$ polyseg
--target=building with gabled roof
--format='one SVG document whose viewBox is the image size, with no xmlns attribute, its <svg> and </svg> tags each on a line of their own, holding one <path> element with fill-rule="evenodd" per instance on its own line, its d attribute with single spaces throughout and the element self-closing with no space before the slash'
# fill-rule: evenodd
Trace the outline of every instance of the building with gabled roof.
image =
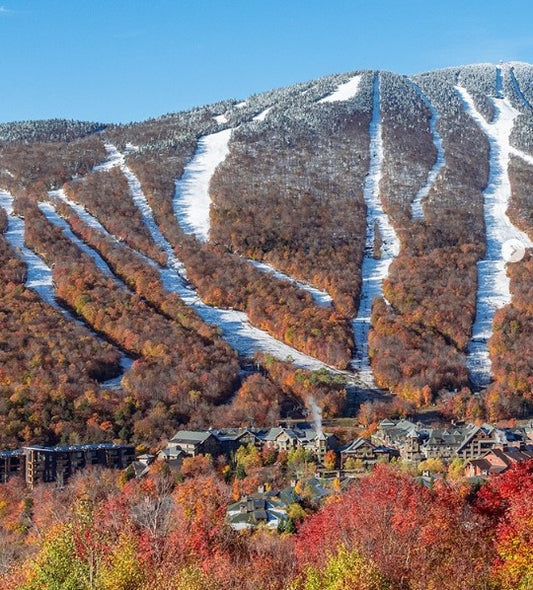
<svg viewBox="0 0 533 590">
<path fill-rule="evenodd" d="M 252 529 L 262 525 L 270 529 L 276 530 L 287 518 L 287 511 L 288 505 L 273 492 L 263 492 L 254 494 L 250 496 L 245 496 L 238 501 L 227 507 L 226 517 L 229 525 L 235 530 Z"/>
<path fill-rule="evenodd" d="M 357 461 L 361 461 L 365 468 L 372 467 L 378 460 L 389 461 L 395 457 L 399 457 L 399 451 L 395 449 L 381 445 L 374 445 L 370 440 L 363 438 L 358 438 L 341 448 L 340 452 L 341 462 L 341 469 L 345 468 L 346 461 L 351 458 Z"/>
<path fill-rule="evenodd" d="M 504 446 L 500 448 L 496 447 L 489 450 L 482 457 L 468 460 L 465 466 L 465 474 L 470 477 L 474 477 L 478 476 L 485 477 L 503 473 L 509 469 L 513 464 L 529 460 L 533 460 L 533 444 L 523 444 L 520 446 Z"/>
</svg>

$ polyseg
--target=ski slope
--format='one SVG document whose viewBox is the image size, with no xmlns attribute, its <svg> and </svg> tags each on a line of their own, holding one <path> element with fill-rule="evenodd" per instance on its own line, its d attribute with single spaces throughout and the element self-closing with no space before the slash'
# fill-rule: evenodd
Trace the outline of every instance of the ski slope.
<svg viewBox="0 0 533 590">
<path fill-rule="evenodd" d="M 269 107 L 268 107 L 262 111 L 252 119 L 253 121 L 258 122 L 263 122 L 266 118 L 273 107 L 271 106 Z"/>
<path fill-rule="evenodd" d="M 492 334 L 492 328 L 495 311 L 511 301 L 509 281 L 501 251 L 503 243 L 510 239 L 517 239 L 530 249 L 533 244 L 526 234 L 513 225 L 507 214 L 507 210 L 511 192 L 508 170 L 510 155 L 514 152 L 519 152 L 510 147 L 510 137 L 514 122 L 519 113 L 502 94 L 501 70 L 497 67 L 497 94 L 500 98 L 492 98 L 495 109 L 495 115 L 492 122 L 488 123 L 475 106 L 473 99 L 464 87 L 456 86 L 457 91 L 461 98 L 465 109 L 487 136 L 490 144 L 489 181 L 484 193 L 484 217 L 486 229 L 486 249 L 485 258 L 477 263 L 478 277 L 478 286 L 476 300 L 476 316 L 467 353 L 467 364 L 473 385 L 481 387 L 488 385 L 491 379 L 491 361 L 489 357 L 488 342 Z"/>
<path fill-rule="evenodd" d="M 412 202 L 411 207 L 412 218 L 416 220 L 424 220 L 423 201 L 427 196 L 445 162 L 445 156 L 442 138 L 437 130 L 437 125 L 439 117 L 438 113 L 434 106 L 418 85 L 411 81 L 412 86 L 418 95 L 430 111 L 430 116 L 429 125 L 437 155 L 435 162 L 428 175 L 426 183 L 418 192 Z"/>
<path fill-rule="evenodd" d="M 0 206 L 5 210 L 8 217 L 8 225 L 6 233 L 4 235 L 6 239 L 25 263 L 27 267 L 26 287 L 36 292 L 44 302 L 53 307 L 60 312 L 70 321 L 74 321 L 81 325 L 83 324 L 77 320 L 66 310 L 61 307 L 57 302 L 55 298 L 55 291 L 52 278 L 52 271 L 41 258 L 25 246 L 24 235 L 24 220 L 14 214 L 13 207 L 13 199 L 12 195 L 4 191 L 0 191 Z"/>
<path fill-rule="evenodd" d="M 199 139 L 196 151 L 192 159 L 187 165 L 182 176 L 176 183 L 173 205 L 175 214 L 186 233 L 193 234 L 201 241 L 205 242 L 209 240 L 211 199 L 209 192 L 209 184 L 216 169 L 224 160 L 229 152 L 229 142 L 233 129 L 228 129 L 217 133 L 205 136 Z"/>
<path fill-rule="evenodd" d="M 399 240 L 382 207 L 379 184 L 382 176 L 383 150 L 380 102 L 379 73 L 374 79 L 373 110 L 370 126 L 370 168 L 365 183 L 363 195 L 367 209 L 366 220 L 366 236 L 365 249 L 362 267 L 362 286 L 358 313 L 352 324 L 355 338 L 356 350 L 352 363 L 352 367 L 359 372 L 361 379 L 371 387 L 375 386 L 370 364 L 368 345 L 368 335 L 370 327 L 372 304 L 376 297 L 382 296 L 382 282 L 387 277 L 389 267 L 393 259 L 398 255 L 400 247 Z M 375 231 L 376 225 L 382 240 L 381 253 L 380 258 L 375 258 L 374 247 Z"/>
<path fill-rule="evenodd" d="M 325 307 L 332 307 L 332 297 L 325 291 L 316 288 L 306 283 L 296 280 L 268 264 L 250 259 L 247 260 L 256 268 L 262 272 L 269 274 L 280 280 L 291 283 L 310 294 L 318 305 Z"/>
<path fill-rule="evenodd" d="M 53 204 L 49 203 L 40 203 L 39 208 L 46 217 L 49 222 L 61 229 L 65 236 L 82 251 L 90 257 L 100 272 L 113 281 L 115 285 L 122 289 L 126 288 L 125 284 L 115 276 L 111 269 L 98 252 L 89 246 L 74 234 L 68 224 L 63 218 L 59 216 Z M 57 191 L 50 191 L 48 194 L 51 199 L 57 198 L 56 195 Z"/>
<path fill-rule="evenodd" d="M 346 82 L 339 85 L 334 92 L 317 101 L 319 103 L 330 103 L 347 101 L 355 97 L 358 91 L 362 76 L 360 75 L 356 75 Z"/>
</svg>

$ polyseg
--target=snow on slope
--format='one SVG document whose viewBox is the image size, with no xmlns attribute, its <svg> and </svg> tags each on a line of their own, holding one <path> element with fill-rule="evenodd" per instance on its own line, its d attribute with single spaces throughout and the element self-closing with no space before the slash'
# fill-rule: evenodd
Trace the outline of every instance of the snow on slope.
<svg viewBox="0 0 533 590">
<path fill-rule="evenodd" d="M 522 102 L 525 107 L 530 110 L 533 110 L 533 107 L 527 98 L 524 94 L 516 77 L 514 71 L 514 66 L 510 66 L 509 70 L 509 74 L 512 86 L 514 89 L 517 95 Z"/>
<path fill-rule="evenodd" d="M 46 265 L 44 261 L 24 245 L 24 221 L 13 214 L 13 197 L 8 193 L 0 191 L 0 207 L 4 208 L 8 216 L 8 228 L 5 234 L 5 238 L 15 250 L 21 256 L 27 267 L 26 287 L 35 291 L 41 298 L 45 302 L 63 314 L 67 320 L 75 323 L 88 329 L 88 327 L 56 302 L 51 268 Z M 101 386 L 109 389 L 119 387 L 123 375 L 133 364 L 133 359 L 121 353 L 120 363 L 122 370 L 121 374 L 114 378 L 101 382 Z M 101 342 L 103 340 L 91 330 L 94 337 Z"/>
<path fill-rule="evenodd" d="M 424 220 L 424 214 L 422 202 L 427 196 L 445 162 L 444 148 L 442 139 L 437 130 L 437 124 L 439 117 L 436 109 L 428 98 L 418 85 L 412 82 L 413 87 L 421 99 L 430 111 L 431 115 L 429 122 L 430 130 L 433 137 L 433 142 L 437 151 L 436 159 L 434 164 L 428 175 L 427 182 L 418 192 L 411 205 L 412 218 L 416 220 Z"/>
<path fill-rule="evenodd" d="M 263 122 L 266 118 L 273 107 L 271 106 L 265 109 L 253 118 L 253 121 L 259 122 Z"/>
<path fill-rule="evenodd" d="M 219 125 L 223 124 L 228 123 L 228 120 L 226 115 L 225 114 L 221 114 L 221 115 L 214 116 L 213 118 Z"/>
<path fill-rule="evenodd" d="M 228 129 L 223 131 L 200 138 L 196 151 L 192 159 L 187 165 L 182 177 L 177 181 L 173 204 L 175 214 L 184 230 L 188 233 L 196 235 L 197 239 L 206 242 L 209 236 L 210 222 L 209 216 L 211 201 L 209 193 L 209 183 L 218 165 L 225 159 L 229 152 L 229 142 L 233 129 Z"/>
<path fill-rule="evenodd" d="M 370 386 L 375 386 L 370 365 L 368 349 L 368 337 L 373 299 L 382 295 L 382 281 L 387 277 L 390 264 L 399 253 L 400 245 L 395 232 L 389 221 L 388 216 L 384 213 L 381 201 L 379 184 L 382 174 L 383 150 L 380 105 L 379 74 L 377 74 L 374 81 L 373 111 L 370 126 L 370 169 L 365 182 L 364 191 L 364 200 L 367 208 L 366 221 L 366 237 L 365 250 L 362 267 L 362 286 L 359 309 L 357 316 L 352 322 L 356 346 L 356 352 L 351 366 L 360 373 L 360 377 Z M 380 259 L 374 258 L 374 242 L 376 225 L 382 240 L 381 255 Z"/>
<path fill-rule="evenodd" d="M 478 287 L 476 303 L 476 316 L 467 354 L 467 364 L 473 385 L 480 387 L 487 385 L 491 378 L 491 363 L 488 351 L 488 341 L 492 334 L 492 325 L 495 311 L 510 302 L 509 280 L 501 253 L 502 243 L 513 238 L 520 240 L 526 247 L 531 248 L 533 244 L 526 234 L 514 226 L 506 213 L 511 192 L 508 170 L 510 154 L 514 152 L 510 145 L 510 136 L 518 111 L 512 107 L 508 98 L 492 98 L 495 108 L 495 118 L 490 124 L 476 109 L 472 98 L 464 87 L 456 86 L 466 111 L 486 134 L 490 143 L 490 160 L 489 183 L 484 192 L 484 217 L 486 229 L 486 251 L 485 258 L 478 262 Z M 497 89 L 501 89 L 501 70 L 497 68 Z"/>
<path fill-rule="evenodd" d="M 80 324 L 68 311 L 64 309 L 56 302 L 51 270 L 41 258 L 24 245 L 24 220 L 14 214 L 13 209 L 13 196 L 6 192 L 0 190 L 0 205 L 6 212 L 8 216 L 8 228 L 4 235 L 6 239 L 20 256 L 27 266 L 27 276 L 25 286 L 33 290 L 38 293 L 42 300 L 59 311 L 70 321 L 75 321 Z"/>
<path fill-rule="evenodd" d="M 195 290 L 187 283 L 185 268 L 181 261 L 177 258 L 171 245 L 162 234 L 154 219 L 152 210 L 142 190 L 140 183 L 131 170 L 125 165 L 124 160 L 113 145 L 107 143 L 106 148 L 110 156 L 121 162 L 121 166 L 129 185 L 132 198 L 141 213 L 143 220 L 156 244 L 168 255 L 168 267 L 158 267 L 163 285 L 167 290 L 177 293 L 186 304 L 194 309 L 206 323 L 217 326 L 220 330 L 223 338 L 240 354 L 244 356 L 251 356 L 256 352 L 265 352 L 281 360 L 292 359 L 296 366 L 311 370 L 326 368 L 339 374 L 341 372 L 277 340 L 265 332 L 250 325 L 247 314 L 236 310 L 225 310 L 213 307 L 203 303 Z"/>
<path fill-rule="evenodd" d="M 299 288 L 308 292 L 317 304 L 326 307 L 331 307 L 332 303 L 332 298 L 327 292 L 320 290 L 306 283 L 300 282 L 285 274 L 279 271 L 270 265 L 268 264 L 250 259 L 248 260 L 254 267 L 263 272 L 271 274 L 276 278 L 280 280 L 293 283 L 295 285 Z"/>
<path fill-rule="evenodd" d="M 356 75 L 346 82 L 339 85 L 334 92 L 317 101 L 319 103 L 328 103 L 341 102 L 349 100 L 357 94 L 362 76 L 360 75 Z"/>
</svg>

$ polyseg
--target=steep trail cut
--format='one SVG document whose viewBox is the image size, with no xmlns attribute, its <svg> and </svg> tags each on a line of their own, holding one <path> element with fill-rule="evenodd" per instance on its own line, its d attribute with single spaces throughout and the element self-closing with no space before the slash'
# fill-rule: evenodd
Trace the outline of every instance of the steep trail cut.
<svg viewBox="0 0 533 590">
<path fill-rule="evenodd" d="M 100 272 L 107 278 L 111 279 L 116 286 L 123 289 L 127 289 L 126 285 L 116 277 L 108 265 L 97 251 L 87 245 L 73 233 L 69 225 L 63 218 L 59 216 L 52 203 L 40 203 L 39 208 L 50 223 L 61 229 L 65 236 L 82 251 L 90 257 Z M 50 191 L 48 194 L 52 200 L 56 198 L 59 191 Z"/>
<path fill-rule="evenodd" d="M 354 369 L 359 372 L 360 377 L 370 388 L 375 386 L 373 375 L 370 365 L 368 345 L 368 334 L 370 329 L 372 305 L 375 298 L 382 296 L 382 282 L 387 277 L 389 267 L 392 261 L 399 254 L 400 244 L 397 235 L 383 209 L 380 196 L 380 181 L 382 173 L 383 151 L 381 124 L 380 97 L 380 81 L 378 72 L 374 80 L 373 109 L 370 127 L 370 168 L 364 187 L 364 199 L 367 207 L 365 252 L 362 267 L 362 287 L 358 314 L 352 323 L 355 337 L 356 352 L 351 364 Z M 376 252 L 376 241 L 379 237 L 381 241 L 380 252 Z"/>
<path fill-rule="evenodd" d="M 415 82 L 411 81 L 413 88 L 429 110 L 431 114 L 429 122 L 430 129 L 437 154 L 435 162 L 428 175 L 426 184 L 419 190 L 414 199 L 411 206 L 412 218 L 416 220 L 424 220 L 423 202 L 426 197 L 433 186 L 438 175 L 445 163 L 445 155 L 442 138 L 437 130 L 437 125 L 439 118 L 438 112 L 433 104 L 423 91 Z"/>
<path fill-rule="evenodd" d="M 346 82 L 341 84 L 331 93 L 317 101 L 319 103 L 330 103 L 347 101 L 353 98 L 357 95 L 362 76 L 357 74 Z"/>
<path fill-rule="evenodd" d="M 229 152 L 229 143 L 233 129 L 230 128 L 220 132 L 204 136 L 199 139 L 196 151 L 192 159 L 187 165 L 182 176 L 176 185 L 173 203 L 175 214 L 180 224 L 186 233 L 194 234 L 199 241 L 207 242 L 209 238 L 211 199 L 209 193 L 209 183 L 218 165 L 223 162 Z"/>
<path fill-rule="evenodd" d="M 276 278 L 283 281 L 289 282 L 295 285 L 299 288 L 308 292 L 312 296 L 315 303 L 324 307 L 332 307 L 332 297 L 326 292 L 318 289 L 306 283 L 294 279 L 288 275 L 276 269 L 269 264 L 250 259 L 248 259 L 253 266 L 262 272 L 271 274 Z"/>
<path fill-rule="evenodd" d="M 477 387 L 483 387 L 489 384 L 491 379 L 491 361 L 489 357 L 488 342 L 492 334 L 495 311 L 511 302 L 511 297 L 505 263 L 502 257 L 502 244 L 510 239 L 518 239 L 528 248 L 533 247 L 530 238 L 512 223 L 507 214 L 507 210 L 511 192 L 508 170 L 510 155 L 517 151 L 510 147 L 510 138 L 515 120 L 519 113 L 503 95 L 501 79 L 501 69 L 497 67 L 496 74 L 497 78 L 496 89 L 498 98 L 492 98 L 496 114 L 492 122 L 488 123 L 475 106 L 472 98 L 464 87 L 456 86 L 466 111 L 486 134 L 490 142 L 489 181 L 484 193 L 484 216 L 486 231 L 486 251 L 484 259 L 478 262 L 478 285 L 476 303 L 476 316 L 467 353 L 467 365 L 473 385 Z"/>
<path fill-rule="evenodd" d="M 6 233 L 4 235 L 6 239 L 19 255 L 21 259 L 25 262 L 27 268 L 26 287 L 36 292 L 44 302 L 51 306 L 64 315 L 67 320 L 75 322 L 81 325 L 85 325 L 75 318 L 65 309 L 60 306 L 56 301 L 51 269 L 44 261 L 25 245 L 24 234 L 24 220 L 14 214 L 13 207 L 13 196 L 6 192 L 0 190 L 0 205 L 5 211 L 8 217 L 8 225 Z"/>
</svg>

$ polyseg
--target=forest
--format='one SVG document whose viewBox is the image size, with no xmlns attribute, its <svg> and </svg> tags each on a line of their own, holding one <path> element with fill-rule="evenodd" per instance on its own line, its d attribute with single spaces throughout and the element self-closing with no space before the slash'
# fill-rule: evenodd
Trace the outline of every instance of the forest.
<svg viewBox="0 0 533 590">
<path fill-rule="evenodd" d="M 316 503 L 304 478 L 296 483 L 289 526 L 278 532 L 259 527 L 254 531 L 233 531 L 225 521 L 226 506 L 242 493 L 251 493 L 257 481 L 268 481 L 272 489 L 279 489 L 284 476 L 298 465 L 296 455 L 247 451 L 238 455 L 235 467 L 200 456 L 185 461 L 177 474 L 158 464 L 141 480 L 106 470 L 89 470 L 78 474 L 61 490 L 42 485 L 30 491 L 15 478 L 0 488 L 0 581 L 5 590 L 41 590 L 57 588 L 112 590 L 142 589 L 211 590 L 227 589 L 310 590 L 360 589 L 365 590 L 420 590 L 424 588 L 525 590 L 532 582 L 533 461 L 524 462 L 481 485 L 465 481 L 452 471 L 428 488 L 409 470 L 382 464 L 347 487 L 337 487 L 322 505 Z"/>
</svg>

